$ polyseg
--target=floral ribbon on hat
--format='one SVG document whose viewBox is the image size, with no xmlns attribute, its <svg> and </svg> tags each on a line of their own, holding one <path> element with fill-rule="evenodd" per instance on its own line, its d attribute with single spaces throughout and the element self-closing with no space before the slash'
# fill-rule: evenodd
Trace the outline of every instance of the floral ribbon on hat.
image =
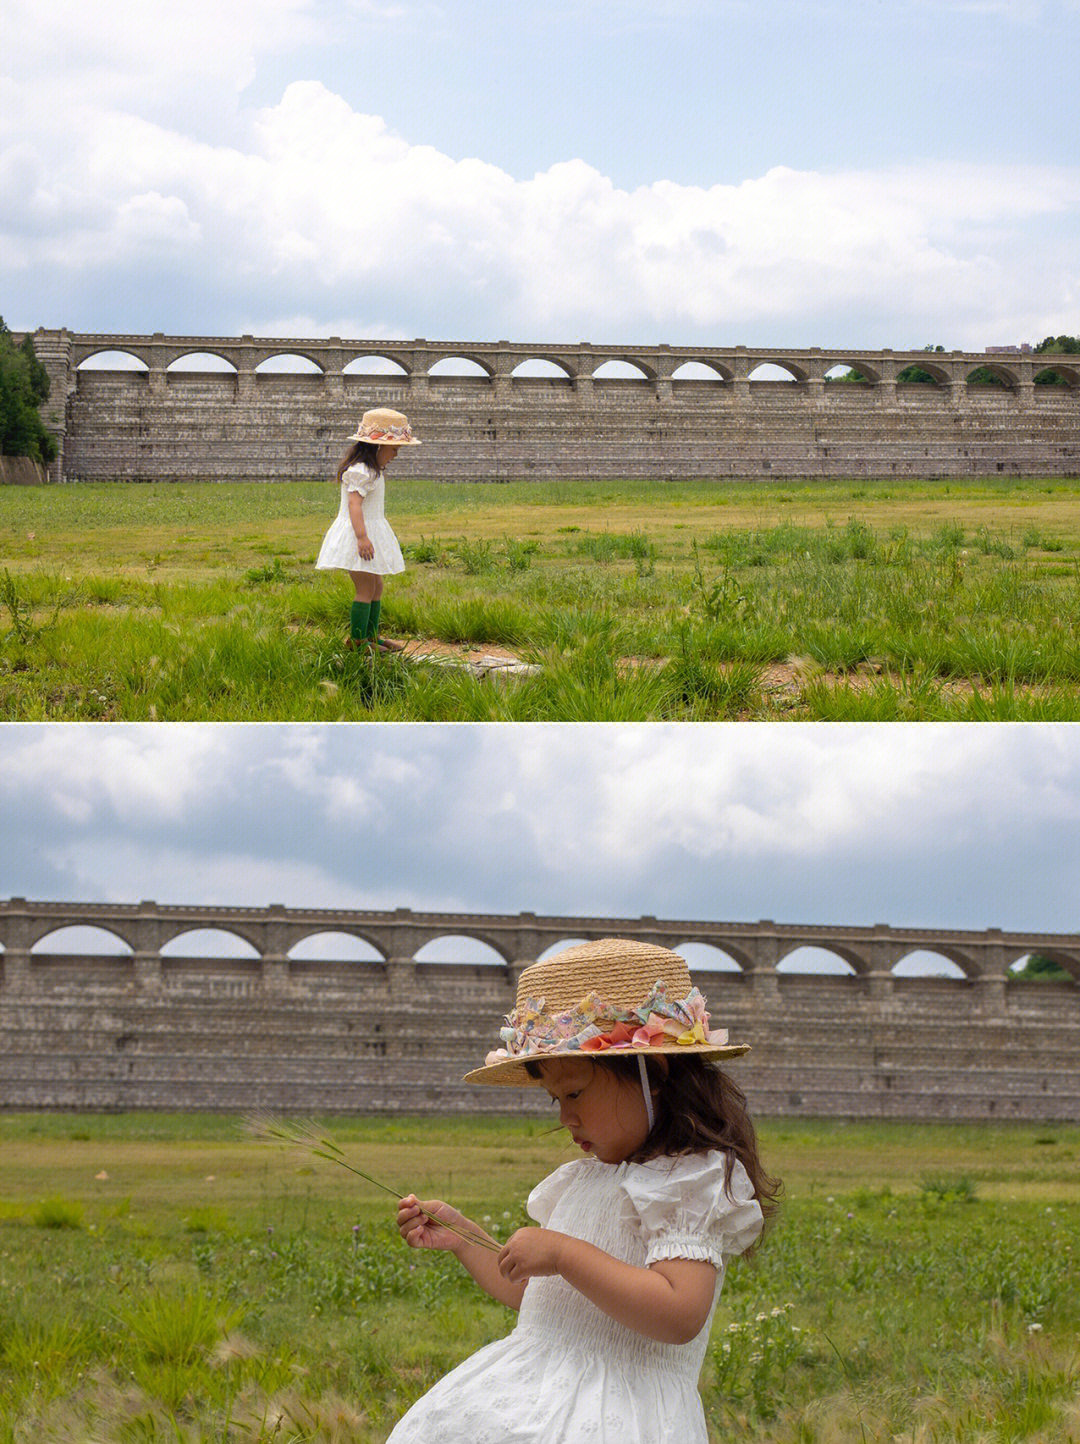
<svg viewBox="0 0 1080 1444">
<path fill-rule="evenodd" d="M 597 1052 L 615 1049 L 656 1047 L 672 1041 L 679 1045 L 711 1044 L 723 1047 L 727 1042 L 727 1030 L 711 1030 L 704 997 L 695 985 L 685 999 L 669 1000 L 664 984 L 658 980 L 645 1002 L 636 1008 L 621 1007 L 590 993 L 575 1009 L 555 1014 L 545 1013 L 545 999 L 529 999 L 505 1019 L 507 1025 L 499 1030 L 505 1046 L 487 1053 L 486 1065 L 551 1052 Z"/>
<path fill-rule="evenodd" d="M 387 442 L 411 440 L 412 435 L 410 426 L 393 426 L 384 428 L 372 429 L 364 433 L 364 439 Z"/>
</svg>

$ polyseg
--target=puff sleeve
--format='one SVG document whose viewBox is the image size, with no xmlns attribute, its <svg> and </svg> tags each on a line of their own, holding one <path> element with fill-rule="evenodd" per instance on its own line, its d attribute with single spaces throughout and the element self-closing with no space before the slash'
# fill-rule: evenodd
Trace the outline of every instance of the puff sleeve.
<svg viewBox="0 0 1080 1444">
<path fill-rule="evenodd" d="M 347 491 L 357 492 L 363 497 L 370 493 L 374 486 L 377 478 L 377 473 L 362 463 L 356 463 L 344 472 L 342 479 Z"/>
<path fill-rule="evenodd" d="M 580 1167 L 580 1161 L 575 1160 L 561 1166 L 535 1186 L 528 1196 L 526 1207 L 527 1214 L 542 1227 L 547 1227 L 553 1211 L 569 1185 L 575 1172 Z"/>
<path fill-rule="evenodd" d="M 623 1221 L 639 1232 L 646 1249 L 646 1264 L 674 1258 L 709 1262 L 722 1269 L 726 1259 L 744 1252 L 756 1240 L 763 1226 L 762 1212 L 743 1164 L 737 1160 L 733 1163 L 728 1192 L 724 1186 L 726 1159 L 724 1152 L 716 1150 L 707 1153 L 655 1159 L 643 1164 L 626 1165 L 621 1184 Z"/>
</svg>

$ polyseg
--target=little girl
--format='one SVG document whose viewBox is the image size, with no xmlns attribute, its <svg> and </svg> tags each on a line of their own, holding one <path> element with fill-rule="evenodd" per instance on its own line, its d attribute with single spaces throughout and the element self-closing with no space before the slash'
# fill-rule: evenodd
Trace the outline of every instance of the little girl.
<svg viewBox="0 0 1080 1444">
<path fill-rule="evenodd" d="M 440 1200 L 401 1199 L 397 1228 L 410 1246 L 450 1250 L 491 1297 L 520 1312 L 512 1334 L 480 1350 L 441 1380 L 400 1419 L 387 1444 L 424 1444 L 453 1439 L 476 1444 L 706 1444 L 707 1432 L 697 1384 L 727 1260 L 753 1246 L 780 1188 L 763 1170 L 743 1094 L 715 1061 L 747 1052 L 746 1045 L 727 1046 L 726 1033 L 711 1031 L 705 1005 L 682 958 L 662 947 L 609 938 L 572 947 L 522 971 L 515 1010 L 500 1033 L 504 1043 L 466 1081 L 484 1084 L 544 1087 L 583 1157 L 561 1166 L 532 1190 L 526 1207 L 539 1226 L 520 1229 L 496 1252 L 473 1239 L 492 1241 L 480 1226 Z"/>
<path fill-rule="evenodd" d="M 398 541 L 384 514 L 384 471 L 402 445 L 419 445 L 404 414 L 387 408 L 367 410 L 351 440 L 353 444 L 340 463 L 336 474 L 342 488 L 339 512 L 324 537 L 316 563 L 318 569 L 346 569 L 354 585 L 355 599 L 351 605 L 349 646 L 401 650 L 400 644 L 379 641 L 378 630 L 384 576 L 404 571 L 404 562 Z"/>
</svg>

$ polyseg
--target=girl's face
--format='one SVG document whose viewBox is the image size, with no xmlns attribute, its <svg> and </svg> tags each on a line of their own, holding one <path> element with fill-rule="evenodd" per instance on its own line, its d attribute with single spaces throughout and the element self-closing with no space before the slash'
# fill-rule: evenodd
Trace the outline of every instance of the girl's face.
<svg viewBox="0 0 1080 1444">
<path fill-rule="evenodd" d="M 649 1132 L 648 1118 L 640 1084 L 605 1068 L 597 1067 L 588 1059 L 559 1058 L 540 1063 L 543 1084 L 558 1107 L 561 1124 L 567 1128 L 577 1145 L 606 1163 L 621 1163 L 642 1146 Z"/>
<path fill-rule="evenodd" d="M 376 455 L 376 465 L 379 470 L 384 469 L 397 455 L 399 447 L 395 445 L 382 445 L 378 447 Z"/>
</svg>

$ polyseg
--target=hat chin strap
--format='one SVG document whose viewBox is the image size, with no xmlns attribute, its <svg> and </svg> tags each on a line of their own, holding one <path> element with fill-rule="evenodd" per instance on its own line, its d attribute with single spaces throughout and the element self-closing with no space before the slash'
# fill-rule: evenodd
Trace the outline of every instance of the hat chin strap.
<svg viewBox="0 0 1080 1444">
<path fill-rule="evenodd" d="M 644 1053 L 638 1053 L 638 1064 L 649 1129 L 650 1134 L 655 1124 L 655 1118 L 649 1085 L 645 1057 Z"/>
</svg>

